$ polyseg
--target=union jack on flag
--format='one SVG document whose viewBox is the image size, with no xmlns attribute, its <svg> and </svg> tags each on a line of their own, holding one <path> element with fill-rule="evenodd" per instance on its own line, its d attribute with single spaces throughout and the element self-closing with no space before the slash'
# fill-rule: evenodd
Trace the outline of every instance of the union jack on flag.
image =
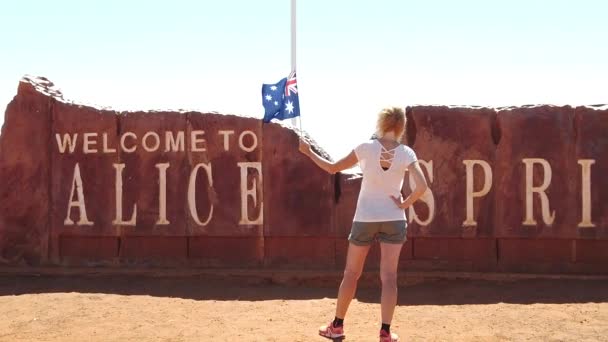
<svg viewBox="0 0 608 342">
<path fill-rule="evenodd" d="M 287 80 L 286 86 L 285 89 L 285 96 L 290 96 L 290 93 L 298 94 L 296 75 L 295 71 L 290 74 L 290 75 Z"/>
<path fill-rule="evenodd" d="M 288 77 L 281 79 L 277 84 L 263 84 L 262 89 L 263 105 L 265 110 L 265 114 L 263 120 L 266 124 L 273 119 L 283 120 L 300 116 L 299 97 L 298 93 L 296 75 L 295 70 Z"/>
</svg>

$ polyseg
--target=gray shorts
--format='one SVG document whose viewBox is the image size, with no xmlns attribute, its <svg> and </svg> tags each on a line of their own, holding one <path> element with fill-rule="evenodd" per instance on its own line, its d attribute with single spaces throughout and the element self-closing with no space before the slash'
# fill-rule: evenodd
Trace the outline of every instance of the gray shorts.
<svg viewBox="0 0 608 342">
<path fill-rule="evenodd" d="M 354 221 L 351 230 L 348 241 L 356 245 L 363 246 L 370 245 L 375 240 L 384 243 L 402 244 L 406 241 L 407 223 L 405 220 L 399 220 L 397 221 L 369 222 L 364 222 Z"/>
</svg>

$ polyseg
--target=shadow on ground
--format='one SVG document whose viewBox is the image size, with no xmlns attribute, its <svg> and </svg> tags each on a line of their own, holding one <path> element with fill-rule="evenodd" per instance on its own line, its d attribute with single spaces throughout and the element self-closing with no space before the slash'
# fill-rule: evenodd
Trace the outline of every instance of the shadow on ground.
<svg viewBox="0 0 608 342">
<path fill-rule="evenodd" d="M 283 285 L 259 283 L 253 284 L 238 280 L 217 280 L 199 276 L 170 278 L 165 277 L 119 276 L 88 277 L 84 276 L 6 276 L 0 276 L 0 296 L 46 293 L 63 293 L 67 292 L 116 294 L 123 295 L 145 295 L 161 297 L 173 297 L 200 300 L 233 300 L 256 301 L 279 299 L 307 299 L 336 298 L 338 283 L 331 287 L 322 287 Z M 499 281 L 469 280 L 436 280 L 400 287 L 399 305 L 449 305 L 511 303 L 515 304 L 608 302 L 608 281 L 604 280 L 550 279 Z M 378 303 L 380 295 L 380 283 L 376 285 L 358 289 L 357 296 L 358 301 Z"/>
</svg>

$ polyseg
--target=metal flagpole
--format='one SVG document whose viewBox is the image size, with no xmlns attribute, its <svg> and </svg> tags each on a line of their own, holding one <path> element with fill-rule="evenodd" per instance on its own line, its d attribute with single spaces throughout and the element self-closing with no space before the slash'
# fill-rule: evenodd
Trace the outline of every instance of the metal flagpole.
<svg viewBox="0 0 608 342">
<path fill-rule="evenodd" d="M 296 71 L 296 0 L 291 0 L 291 71 L 292 73 Z M 291 118 L 291 124 L 295 127 L 297 126 L 296 122 L 299 121 L 300 133 L 303 133 L 302 129 L 301 112 L 298 118 Z"/>
</svg>

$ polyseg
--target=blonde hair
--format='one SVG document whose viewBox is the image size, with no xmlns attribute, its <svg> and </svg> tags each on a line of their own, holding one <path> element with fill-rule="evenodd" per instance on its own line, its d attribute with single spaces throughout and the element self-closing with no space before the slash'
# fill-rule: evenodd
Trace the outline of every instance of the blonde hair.
<svg viewBox="0 0 608 342">
<path fill-rule="evenodd" d="M 377 136 L 382 137 L 389 132 L 394 132 L 396 139 L 400 141 L 405 132 L 406 118 L 405 113 L 403 109 L 398 107 L 387 107 L 380 111 L 378 115 L 377 124 Z"/>
</svg>

